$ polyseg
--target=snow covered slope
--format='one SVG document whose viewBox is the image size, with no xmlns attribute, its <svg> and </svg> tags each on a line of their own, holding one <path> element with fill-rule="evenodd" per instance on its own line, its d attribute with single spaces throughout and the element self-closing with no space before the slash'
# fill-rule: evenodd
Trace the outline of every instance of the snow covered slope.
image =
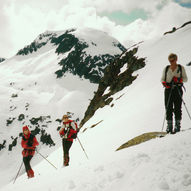
<svg viewBox="0 0 191 191">
<path fill-rule="evenodd" d="M 87 129 L 84 133 L 80 133 L 79 137 L 90 159 L 87 160 L 78 142 L 74 142 L 73 146 L 70 152 L 71 158 L 71 165 L 66 168 L 61 168 L 62 160 L 62 149 L 60 148 L 51 154 L 48 159 L 58 167 L 57 171 L 50 166 L 47 161 L 43 161 L 34 168 L 36 175 L 34 179 L 27 180 L 26 173 L 20 177 L 14 185 L 11 183 L 1 189 L 2 191 L 21 190 L 27 189 L 30 190 L 47 190 L 56 191 L 71 190 L 114 191 L 119 190 L 124 191 L 129 190 L 138 191 L 142 190 L 147 191 L 160 191 L 164 190 L 175 191 L 191 191 L 191 168 L 190 155 L 191 138 L 190 140 L 191 131 L 187 130 L 174 135 L 168 135 L 164 138 L 158 138 L 130 148 L 119 151 L 114 151 L 122 144 L 134 137 L 145 132 L 152 131 L 161 131 L 165 112 L 163 102 L 164 98 L 163 93 L 163 88 L 160 82 L 161 74 L 164 67 L 168 64 L 167 58 L 170 52 L 176 53 L 179 57 L 179 63 L 185 66 L 189 80 L 191 75 L 190 68 L 186 65 L 191 59 L 190 51 L 191 37 L 191 26 L 188 25 L 172 34 L 164 36 L 157 40 L 153 40 L 140 44 L 136 55 L 141 58 L 146 57 L 146 66 L 134 73 L 139 74 L 135 81 L 129 86 L 112 96 L 113 100 L 109 105 L 97 110 L 93 117 L 85 123 L 82 129 Z M 191 95 L 190 84 L 190 79 L 185 85 L 187 89 L 186 94 L 184 91 L 184 99 L 190 112 Z M 191 126 L 191 122 L 187 115 L 183 105 L 183 114 L 182 129 L 189 129 Z M 33 159 L 33 165 L 39 156 Z M 99 122 L 97 126 L 89 128 Z M 20 165 L 18 161 L 17 170 Z"/>
<path fill-rule="evenodd" d="M 83 155 L 78 143 L 75 143 L 71 152 L 72 154 L 71 167 L 61 168 L 62 148 L 59 149 L 47 158 L 56 165 L 60 169 L 56 170 L 53 168 L 45 161 L 42 162 L 34 168 L 36 175 L 35 179 L 27 179 L 25 174 L 20 177 L 15 184 L 11 183 L 0 190 L 3 191 L 13 191 L 17 190 L 21 191 L 30 190 L 66 191 L 117 191 L 115 190 L 124 191 L 128 190 L 139 191 L 187 191 L 191 191 L 191 161 L 190 159 L 191 155 L 190 151 L 191 143 L 191 131 L 180 133 L 172 136 L 168 135 L 164 138 L 158 138 L 134 147 L 115 152 L 103 158 L 99 155 L 96 159 L 93 155 L 88 161 Z M 92 146 L 88 146 L 89 150 Z"/>
<path fill-rule="evenodd" d="M 22 125 L 29 125 L 31 129 L 40 142 L 41 151 L 45 154 L 50 153 L 59 146 L 57 142 L 60 138 L 58 135 L 58 130 L 60 126 L 60 120 L 65 112 L 69 112 L 74 113 L 73 119 L 81 119 L 93 95 L 93 91 L 97 88 L 97 84 L 90 83 L 91 79 L 87 76 L 89 68 L 92 72 L 92 75 L 98 79 L 101 77 L 102 73 L 99 67 L 103 69 L 115 56 L 120 55 L 124 47 L 117 41 L 103 32 L 91 29 L 73 29 L 65 31 L 53 32 L 48 31 L 38 36 L 36 40 L 29 45 L 19 51 L 17 55 L 0 63 L 0 93 L 1 97 L 0 102 L 0 161 L 5 161 L 0 163 L 0 175 L 1 179 L 0 187 L 12 179 L 17 168 L 16 164 L 21 160 L 21 148 L 20 144 L 22 133 Z M 70 64 L 74 63 L 71 60 L 83 62 L 85 70 L 80 70 L 75 64 L 71 66 L 75 72 L 70 70 L 70 67 L 62 73 L 63 75 L 58 77 L 56 73 L 61 67 L 60 62 L 70 59 Z M 87 58 L 92 60 L 89 64 L 82 60 Z M 104 63 L 97 57 L 102 56 L 106 59 Z M 80 57 L 78 61 L 75 55 L 77 51 Z M 94 70 L 100 72 L 97 76 L 94 71 Z M 36 160 L 37 164 L 41 158 Z M 98 62 L 102 62 L 100 66 Z M 76 72 L 80 71 L 80 75 Z M 95 56 L 98 59 L 94 60 Z M 81 52 L 78 52 L 80 48 Z"/>
</svg>

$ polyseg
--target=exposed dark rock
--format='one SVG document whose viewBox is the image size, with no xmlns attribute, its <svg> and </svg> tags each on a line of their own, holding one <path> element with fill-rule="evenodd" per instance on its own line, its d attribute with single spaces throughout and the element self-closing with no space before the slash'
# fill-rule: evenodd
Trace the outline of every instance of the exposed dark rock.
<svg viewBox="0 0 191 191">
<path fill-rule="evenodd" d="M 18 108 L 15 106 L 10 106 L 10 111 L 13 111 Z"/>
<path fill-rule="evenodd" d="M 85 49 L 88 48 L 88 44 L 86 42 L 80 41 L 75 35 L 68 33 L 71 31 L 66 31 L 66 33 L 58 37 L 54 37 L 51 42 L 59 45 L 56 50 L 58 54 L 62 53 L 63 54 L 69 51 L 70 51 L 67 57 L 61 60 L 58 64 L 62 66 L 62 68 L 55 72 L 58 78 L 62 77 L 66 72 L 69 72 L 89 80 L 94 83 L 98 83 L 100 79 L 103 75 L 104 70 L 107 65 L 114 60 L 115 56 L 107 54 L 103 55 L 97 55 L 93 56 L 87 55 Z M 117 44 L 118 47 L 125 49 L 121 44 Z"/>
<path fill-rule="evenodd" d="M 40 130 L 41 131 L 39 127 L 39 125 L 36 125 L 35 129 L 30 131 L 32 132 L 31 133 L 36 136 L 38 134 L 40 134 Z"/>
<path fill-rule="evenodd" d="M 13 123 L 13 121 L 17 118 L 12 118 L 10 117 L 6 122 L 6 126 L 8 126 Z"/>
<path fill-rule="evenodd" d="M 62 121 L 62 119 L 56 119 L 55 121 L 59 122 L 60 124 Z"/>
<path fill-rule="evenodd" d="M 40 141 L 44 144 L 49 145 L 51 148 L 51 146 L 55 146 L 55 144 L 51 137 L 51 135 L 46 133 L 44 129 L 41 130 L 41 134 Z"/>
<path fill-rule="evenodd" d="M 18 97 L 18 94 L 12 94 L 11 97 L 13 98 Z"/>
<path fill-rule="evenodd" d="M 34 116 L 33 118 L 28 121 L 30 121 L 32 125 L 38 125 L 40 121 L 42 123 L 43 122 L 47 119 L 50 119 L 50 116 L 42 116 L 35 118 Z M 51 123 L 51 121 L 49 121 L 46 123 Z"/>
<path fill-rule="evenodd" d="M 85 115 L 80 124 L 80 129 L 84 124 L 84 123 L 88 121 L 94 114 L 96 110 L 110 104 L 111 103 L 113 99 L 111 96 L 120 91 L 125 87 L 131 85 L 133 81 L 137 78 L 137 75 L 133 77 L 133 72 L 142 68 L 145 66 L 145 58 L 138 58 L 134 55 L 137 53 L 138 48 L 137 47 L 130 50 L 128 51 L 123 54 L 112 63 L 106 67 L 105 71 L 104 76 L 100 81 L 97 92 L 96 92 L 87 109 L 85 113 Z M 124 72 L 120 73 L 121 68 L 124 67 L 125 63 L 127 65 L 126 69 Z M 109 87 L 109 93 L 104 94 L 105 90 Z"/>
<path fill-rule="evenodd" d="M 18 118 L 18 121 L 23 121 L 21 120 L 25 119 L 25 115 L 24 114 L 20 114 Z"/>
<path fill-rule="evenodd" d="M 26 103 L 25 108 L 26 112 L 27 111 L 30 105 L 29 103 Z"/>
<path fill-rule="evenodd" d="M 0 151 L 6 147 L 6 140 L 5 141 L 4 139 L 2 144 L 0 144 Z"/>
<path fill-rule="evenodd" d="M 9 146 L 8 150 L 11 151 L 13 150 L 11 149 L 17 145 L 17 141 L 18 137 L 15 138 L 11 137 L 13 140 L 11 144 L 9 144 Z"/>
<path fill-rule="evenodd" d="M 3 62 L 5 59 L 6 58 L 0 58 L 0 62 Z"/>
<path fill-rule="evenodd" d="M 39 39 L 40 40 L 42 40 L 44 38 L 45 40 L 44 36 L 45 38 L 46 36 L 46 40 L 42 41 L 33 41 L 31 44 L 20 50 L 18 52 L 16 55 L 27 55 L 31 53 L 35 52 L 43 46 L 45 46 L 52 37 L 56 35 L 55 34 L 51 32 L 50 33 L 48 32 L 42 34 L 40 34 Z"/>
<path fill-rule="evenodd" d="M 168 34 L 173 33 L 178 30 L 184 27 L 189 24 L 191 24 L 191 21 L 189 21 L 185 23 L 180 27 L 176 28 L 177 27 L 173 27 L 171 31 L 165 32 L 164 35 Z"/>
</svg>

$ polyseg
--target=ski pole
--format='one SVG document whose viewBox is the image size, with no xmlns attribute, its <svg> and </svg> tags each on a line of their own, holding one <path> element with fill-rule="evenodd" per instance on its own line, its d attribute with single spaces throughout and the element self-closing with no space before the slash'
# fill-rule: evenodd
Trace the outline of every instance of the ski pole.
<svg viewBox="0 0 191 191">
<path fill-rule="evenodd" d="M 179 95 L 184 105 L 188 115 L 191 121 L 191 116 L 187 108 L 186 104 L 183 99 L 181 94 L 179 88 L 177 87 Z"/>
<path fill-rule="evenodd" d="M 81 147 L 85 154 L 87 158 L 88 159 L 89 159 L 87 153 L 86 153 L 84 148 L 81 143 L 78 137 L 77 138 L 78 142 L 79 141 Z"/>
<path fill-rule="evenodd" d="M 23 160 L 21 164 L 21 165 L 17 173 L 13 183 L 14 184 L 19 174 L 23 164 Z"/>
<path fill-rule="evenodd" d="M 164 120 L 163 121 L 162 128 L 162 132 L 163 132 L 165 120 L 166 118 L 166 113 L 168 109 L 169 105 L 172 92 L 173 88 L 173 85 L 172 85 L 170 93 L 168 98 L 167 105 L 165 111 Z"/>
<path fill-rule="evenodd" d="M 41 153 L 36 150 L 39 155 L 43 158 L 52 166 L 56 169 L 57 169 L 51 162 L 44 157 Z"/>
</svg>

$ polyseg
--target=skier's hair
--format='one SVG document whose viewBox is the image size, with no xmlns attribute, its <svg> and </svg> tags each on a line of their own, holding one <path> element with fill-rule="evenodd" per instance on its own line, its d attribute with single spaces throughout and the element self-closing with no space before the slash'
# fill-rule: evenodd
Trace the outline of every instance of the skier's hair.
<svg viewBox="0 0 191 191">
<path fill-rule="evenodd" d="M 62 118 L 63 121 L 64 119 L 65 118 L 69 118 L 69 116 L 65 114 L 64 114 Z"/>
<path fill-rule="evenodd" d="M 174 59 L 177 59 L 177 55 L 173 53 L 171 53 L 170 55 L 169 53 L 168 60 Z"/>
</svg>

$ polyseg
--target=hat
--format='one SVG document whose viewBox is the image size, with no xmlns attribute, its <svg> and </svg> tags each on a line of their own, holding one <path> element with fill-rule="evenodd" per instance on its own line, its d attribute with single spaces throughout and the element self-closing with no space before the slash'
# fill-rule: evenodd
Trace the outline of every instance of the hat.
<svg viewBox="0 0 191 191">
<path fill-rule="evenodd" d="M 23 129 L 23 131 L 27 129 L 29 132 L 29 130 L 28 126 L 24 126 Z"/>
</svg>

